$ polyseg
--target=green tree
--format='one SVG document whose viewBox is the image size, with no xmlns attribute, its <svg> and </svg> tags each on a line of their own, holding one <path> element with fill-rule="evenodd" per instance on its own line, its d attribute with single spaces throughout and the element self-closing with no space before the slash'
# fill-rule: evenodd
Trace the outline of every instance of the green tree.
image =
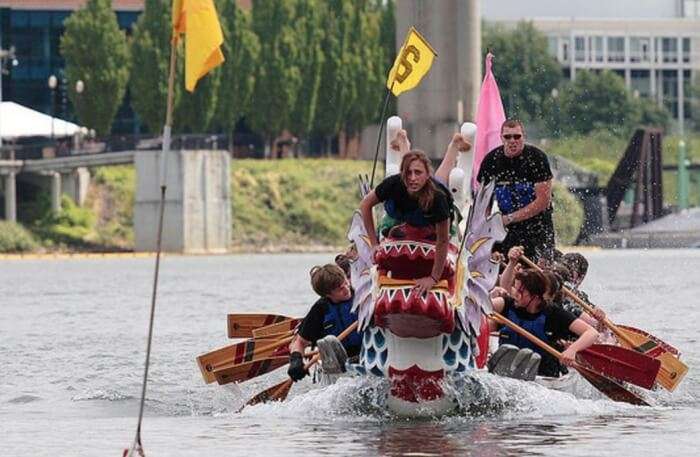
<svg viewBox="0 0 700 457">
<path fill-rule="evenodd" d="M 498 83 L 507 117 L 517 117 L 524 120 L 537 119 L 543 114 L 544 107 L 551 95 L 551 90 L 558 86 L 562 76 L 559 64 L 548 52 L 547 38 L 529 22 L 519 22 L 513 30 L 500 25 L 484 25 L 482 36 L 482 46 L 485 53 L 489 49 L 494 55 L 494 75 Z"/>
<path fill-rule="evenodd" d="M 564 86 L 560 92 L 561 104 L 561 115 L 566 121 L 568 127 L 571 131 L 584 134 L 594 130 L 603 129 L 622 134 L 626 132 L 639 121 L 640 114 L 633 98 L 625 86 L 624 80 L 614 72 L 604 71 L 598 74 L 588 71 L 577 71 L 574 81 Z"/>
<path fill-rule="evenodd" d="M 220 82 L 221 68 L 215 68 L 199 80 L 193 93 L 183 89 L 177 102 L 174 106 L 173 123 L 175 129 L 180 132 L 197 133 L 204 133 L 208 131 L 215 112 Z M 184 88 L 185 75 L 184 70 L 185 63 L 184 58 L 179 58 L 177 77 L 175 85 Z M 181 46 L 178 52 L 179 56 L 185 56 Z"/>
<path fill-rule="evenodd" d="M 98 134 L 105 135 L 110 132 L 112 123 L 123 98 L 129 77 L 129 51 L 125 33 L 119 29 L 116 16 L 112 8 L 112 0 L 89 0 L 83 9 L 75 11 L 65 22 L 65 31 L 60 41 L 60 51 L 66 61 L 66 75 L 69 82 L 68 94 L 77 114 L 80 123 L 96 130 Z M 84 83 L 83 93 L 78 94 L 75 89 L 75 83 L 81 79 Z"/>
<path fill-rule="evenodd" d="M 382 91 L 385 96 L 386 90 L 384 87 L 388 74 L 396 58 L 397 51 L 396 48 L 396 31 L 395 4 L 395 0 L 376 0 L 377 6 L 381 12 L 380 39 L 383 51 L 383 62 L 380 67 L 382 74 Z M 397 102 L 397 98 L 392 96 L 387 107 L 387 114 L 398 113 Z M 375 120 L 377 122 L 384 121 L 379 119 L 380 111 L 378 111 Z"/>
<path fill-rule="evenodd" d="M 297 64 L 299 60 L 299 38 L 295 30 L 295 3 L 274 0 L 253 0 L 252 19 L 253 29 L 261 41 L 260 65 L 258 65 L 255 82 L 254 97 L 255 108 L 250 115 L 250 126 L 266 138 L 266 156 L 270 156 L 271 147 L 276 135 L 290 126 L 290 117 L 296 103 L 301 83 L 301 71 Z"/>
<path fill-rule="evenodd" d="M 321 72 L 324 61 L 324 55 L 322 44 L 325 32 L 323 21 L 327 14 L 325 2 L 317 0 L 298 0 L 296 14 L 296 29 L 300 40 L 299 65 L 301 76 L 301 83 L 298 95 L 298 101 L 295 106 L 291 119 L 290 128 L 297 135 L 307 136 L 311 130 L 316 114 L 318 92 L 321 79 Z"/>
<path fill-rule="evenodd" d="M 651 98 L 642 97 L 633 99 L 633 105 L 637 115 L 636 123 L 647 126 L 658 127 L 664 129 L 664 130 L 669 128 L 672 118 L 671 114 L 665 107 L 661 107 Z"/>
<path fill-rule="evenodd" d="M 687 96 L 690 100 L 691 117 L 693 121 L 693 127 L 695 131 L 700 132 L 700 73 L 698 73 L 689 88 Z"/>
<path fill-rule="evenodd" d="M 328 8 L 328 13 L 325 19 L 326 32 L 323 44 L 325 56 L 318 98 L 318 106 L 314 126 L 315 132 L 326 137 L 327 141 L 326 146 L 330 145 L 330 138 L 339 132 L 344 123 L 349 103 L 353 102 L 351 90 L 352 79 L 350 51 L 354 44 L 350 42 L 351 30 L 355 13 L 355 3 L 349 0 L 330 0 L 327 2 Z"/>
<path fill-rule="evenodd" d="M 351 77 L 348 88 L 349 98 L 353 102 L 347 104 L 344 127 L 349 138 L 356 135 L 368 124 L 377 117 L 377 113 L 381 111 L 383 96 L 386 92 L 385 85 L 384 63 L 385 59 L 380 34 L 380 28 L 381 12 L 367 0 L 355 1 L 355 14 L 351 19 L 350 42 L 355 44 L 352 48 L 347 69 Z"/>
<path fill-rule="evenodd" d="M 135 112 L 144 123 L 150 133 L 156 134 L 160 132 L 165 122 L 167 99 L 170 54 L 171 50 L 171 2 L 167 0 L 145 0 L 144 11 L 139 17 L 133 29 L 133 39 L 131 47 L 132 71 L 130 82 L 131 103 Z M 178 102 L 183 89 L 183 84 L 175 84 L 174 91 L 174 104 Z"/>
<path fill-rule="evenodd" d="M 259 64 L 260 43 L 258 37 L 252 32 L 249 15 L 237 6 L 237 0 L 221 0 L 220 16 L 224 39 L 223 51 L 226 60 L 221 69 L 221 85 L 219 89 L 215 119 L 215 123 L 219 124 L 227 133 L 231 133 L 230 138 L 232 142 L 235 125 L 243 117 L 250 113 L 255 80 L 255 70 Z"/>
</svg>

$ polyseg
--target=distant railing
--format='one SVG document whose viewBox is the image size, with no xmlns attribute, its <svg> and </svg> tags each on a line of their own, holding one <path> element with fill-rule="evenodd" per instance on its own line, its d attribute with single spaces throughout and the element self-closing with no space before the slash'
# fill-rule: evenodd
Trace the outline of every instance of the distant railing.
<svg viewBox="0 0 700 457">
<path fill-rule="evenodd" d="M 44 138 L 29 138 L 13 143 L 4 142 L 0 152 L 0 159 L 32 160 L 88 154 L 96 154 L 121 151 L 144 150 L 160 150 L 162 146 L 162 140 L 161 136 L 143 135 L 113 135 L 106 137 L 91 139 L 75 139 L 71 137 L 52 140 Z M 229 141 L 231 136 L 220 134 L 195 134 L 173 135 L 171 145 L 171 150 L 207 150 L 220 149 L 229 150 L 234 158 L 258 158 L 263 156 L 264 147 L 259 138 L 253 134 L 242 133 L 233 135 L 233 141 Z"/>
</svg>

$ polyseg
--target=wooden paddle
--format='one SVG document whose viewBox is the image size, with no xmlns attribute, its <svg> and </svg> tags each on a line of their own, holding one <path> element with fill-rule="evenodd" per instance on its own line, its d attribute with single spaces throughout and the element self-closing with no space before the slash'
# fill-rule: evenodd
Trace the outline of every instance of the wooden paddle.
<svg viewBox="0 0 700 457">
<path fill-rule="evenodd" d="M 595 344 L 578 352 L 577 356 L 597 372 L 609 377 L 630 383 L 650 390 L 655 384 L 661 363 L 657 360 L 635 351 L 618 346 L 599 344 Z"/>
<path fill-rule="evenodd" d="M 289 391 L 294 381 L 290 378 L 259 393 L 249 400 L 241 409 L 242 409 L 246 406 L 251 406 L 260 403 L 271 401 L 284 401 L 288 395 Z M 356 321 L 343 331 L 337 338 L 341 341 L 343 340 L 358 327 L 358 322 Z M 304 369 L 308 371 L 311 367 L 317 363 L 320 358 L 320 354 L 316 354 L 309 362 L 304 365 Z"/>
<path fill-rule="evenodd" d="M 227 319 L 227 333 L 229 338 L 248 338 L 253 337 L 253 330 L 266 326 L 289 320 L 293 318 L 284 315 L 268 314 L 257 314 L 240 313 L 236 314 L 228 314 Z"/>
<path fill-rule="evenodd" d="M 260 341 L 255 339 L 249 339 L 239 343 L 224 347 L 208 353 L 201 355 L 196 359 L 203 377 L 206 383 L 211 383 L 216 380 L 214 370 L 230 364 L 251 362 L 261 358 L 279 355 L 287 355 L 288 346 L 294 336 L 291 331 L 280 339 L 274 340 L 265 339 Z"/>
<path fill-rule="evenodd" d="M 614 324 L 607 317 L 602 323 L 611 330 L 622 344 L 629 348 L 642 353 L 659 360 L 661 364 L 656 380 L 662 387 L 672 392 L 682 380 L 688 371 L 688 366 L 675 357 L 672 352 L 668 351 L 665 347 L 671 347 L 664 342 L 658 343 L 659 339 L 655 337 L 651 339 L 644 331 L 639 333 L 628 330 L 624 330 Z M 592 314 L 594 309 L 591 305 L 587 303 L 566 287 L 562 287 L 564 293 L 582 307 L 587 313 Z M 539 267 L 524 255 L 519 258 L 532 268 L 541 271 Z"/>
<path fill-rule="evenodd" d="M 638 395 L 628 390 L 616 381 L 576 362 L 573 366 L 577 371 L 595 387 L 604 394 L 613 400 L 638 405 L 648 406 L 648 403 Z M 498 313 L 494 312 L 491 317 L 498 322 L 509 327 L 519 334 L 550 354 L 558 359 L 561 359 L 561 353 Z"/>
</svg>

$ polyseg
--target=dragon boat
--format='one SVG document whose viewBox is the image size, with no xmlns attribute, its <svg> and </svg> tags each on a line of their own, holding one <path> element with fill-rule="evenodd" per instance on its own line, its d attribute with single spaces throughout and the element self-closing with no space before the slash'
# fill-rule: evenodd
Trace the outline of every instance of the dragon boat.
<svg viewBox="0 0 700 457">
<path fill-rule="evenodd" d="M 354 289 L 353 310 L 359 319 L 341 334 L 340 338 L 354 330 L 362 333 L 360 360 L 345 365 L 349 374 L 382 377 L 388 380 L 387 406 L 394 414 L 406 416 L 442 415 L 458 408 L 460 389 L 471 372 L 483 370 L 489 355 L 489 334 L 487 317 L 493 313 L 489 292 L 498 280 L 499 264 L 491 258 L 492 245 L 505 239 L 506 232 L 499 213 L 492 213 L 495 183 L 482 186 L 468 206 L 465 191 L 471 156 L 461 153 L 456 166 L 450 173 L 448 186 L 456 207 L 467 217 L 453 223 L 445 266 L 437 284 L 423 295 L 416 292 L 414 279 L 430 275 L 436 253 L 436 239 L 431 230 L 402 224 L 389 228 L 377 249 L 372 250 L 359 211 L 353 214 L 347 236 L 357 253 L 350 265 L 350 279 Z M 576 370 L 561 378 L 537 378 L 536 383 L 577 395 L 581 378 L 612 399 L 645 406 L 647 401 L 619 383 L 625 381 L 648 389 L 657 384 L 670 392 L 680 383 L 688 369 L 679 359 L 679 351 L 651 335 L 632 327 L 618 326 L 606 321 L 607 325 L 621 342 L 637 351 L 603 345 L 583 358 L 587 366 L 576 365 Z M 288 346 L 300 319 L 268 314 L 229 315 L 228 337 L 250 339 L 198 356 L 197 361 L 205 382 L 223 384 L 246 381 L 286 365 L 289 357 Z M 290 378 L 254 396 L 246 405 L 285 399 L 293 383 Z M 385 176 L 399 173 L 400 154 L 387 147 Z M 387 121 L 387 146 L 401 127 L 401 119 L 395 116 Z M 467 123 L 462 126 L 461 133 L 473 139 L 477 126 Z M 570 297 L 587 309 L 588 305 L 566 289 Z M 500 362 L 494 359 L 497 366 L 493 373 L 509 376 L 513 373 L 499 373 Z M 368 183 L 361 183 L 361 194 L 369 192 Z M 319 360 L 320 355 L 314 355 L 307 368 Z"/>
<path fill-rule="evenodd" d="M 350 367 L 357 373 L 386 377 L 390 384 L 387 405 L 392 412 L 401 415 L 442 414 L 454 409 L 457 403 L 449 386 L 452 378 L 458 378 L 486 363 L 489 335 L 486 316 L 491 310 L 489 295 L 498 278 L 498 264 L 490 258 L 493 244 L 502 240 L 506 234 L 499 214 L 490 215 L 493 192 L 493 184 L 480 189 L 468 211 L 461 231 L 456 221 L 449 244 L 447 259 L 440 281 L 429 291 L 421 295 L 416 294 L 414 279 L 430 275 L 435 255 L 435 237 L 431 229 L 419 228 L 404 224 L 394 226 L 380 242 L 380 246 L 372 254 L 359 212 L 353 215 L 348 237 L 357 251 L 357 259 L 351 264 L 351 281 L 355 291 L 354 309 L 358 316 L 358 330 L 363 336 L 359 363 Z M 456 167 L 450 172 L 449 188 L 458 209 L 466 209 L 465 191 L 468 157 L 462 153 Z M 387 150 L 386 175 L 397 173 L 400 157 L 393 150 Z M 391 138 L 402 125 L 398 117 L 388 119 L 387 137 Z M 474 137 L 475 124 L 465 123 L 461 133 Z"/>
</svg>

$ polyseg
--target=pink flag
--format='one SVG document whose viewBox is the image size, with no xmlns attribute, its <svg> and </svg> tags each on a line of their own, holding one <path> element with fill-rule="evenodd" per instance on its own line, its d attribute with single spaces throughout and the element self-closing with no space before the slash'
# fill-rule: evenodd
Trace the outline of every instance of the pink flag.
<svg viewBox="0 0 700 457">
<path fill-rule="evenodd" d="M 472 168 L 472 188 L 475 192 L 478 186 L 477 178 L 481 163 L 488 152 L 502 144 L 500 133 L 501 126 L 506 119 L 499 90 L 495 79 L 492 72 L 492 63 L 493 55 L 489 52 L 486 57 L 486 70 L 479 97 L 478 102 L 476 121 L 477 128 L 475 149 L 473 157 Z"/>
</svg>

